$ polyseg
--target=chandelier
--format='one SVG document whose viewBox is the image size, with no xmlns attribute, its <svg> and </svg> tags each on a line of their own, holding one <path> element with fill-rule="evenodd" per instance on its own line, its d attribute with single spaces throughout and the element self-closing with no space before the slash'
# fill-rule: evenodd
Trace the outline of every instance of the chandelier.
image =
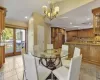
<svg viewBox="0 0 100 80">
<path fill-rule="evenodd" d="M 45 6 L 43 6 L 44 13 L 45 17 L 49 18 L 51 20 L 57 17 L 57 16 L 59 12 L 59 7 L 57 5 L 56 8 L 50 0 L 49 5 L 49 7 Z"/>
</svg>

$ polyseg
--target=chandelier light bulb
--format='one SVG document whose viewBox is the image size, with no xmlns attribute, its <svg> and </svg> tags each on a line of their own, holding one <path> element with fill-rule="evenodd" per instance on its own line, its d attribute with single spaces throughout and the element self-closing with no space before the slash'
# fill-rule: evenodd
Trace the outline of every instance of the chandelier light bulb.
<svg viewBox="0 0 100 80">
<path fill-rule="evenodd" d="M 48 17 L 50 17 L 50 13 L 48 13 Z"/>
<path fill-rule="evenodd" d="M 49 12 L 45 11 L 45 15 L 46 14 Z"/>
<path fill-rule="evenodd" d="M 55 7 L 55 11 L 58 12 L 59 12 L 59 7 L 57 7 L 59 6 Z"/>
<path fill-rule="evenodd" d="M 44 13 L 45 17 L 49 18 L 51 20 L 55 18 L 56 18 L 57 14 L 58 16 L 59 11 L 59 7 L 57 6 L 55 7 L 51 1 L 52 0 L 49 0 L 49 6 L 47 7 L 48 6 L 43 6 Z"/>
<path fill-rule="evenodd" d="M 47 10 L 47 6 L 43 6 L 43 9 L 46 10 Z"/>
</svg>

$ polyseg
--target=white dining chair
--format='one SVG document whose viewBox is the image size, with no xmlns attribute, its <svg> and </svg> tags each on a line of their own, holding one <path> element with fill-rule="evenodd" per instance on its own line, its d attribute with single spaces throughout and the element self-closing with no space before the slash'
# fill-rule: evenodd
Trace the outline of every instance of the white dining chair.
<svg viewBox="0 0 100 80">
<path fill-rule="evenodd" d="M 39 55 L 43 54 L 43 50 L 41 49 L 39 45 L 34 45 L 33 51 L 35 52 L 32 52 L 32 55 L 36 54 Z M 40 65 L 40 60 L 39 62 L 40 58 L 36 57 L 35 57 L 37 66 Z"/>
<path fill-rule="evenodd" d="M 47 44 L 47 49 L 54 49 L 53 44 Z"/>
<path fill-rule="evenodd" d="M 71 60 L 63 59 L 62 60 L 62 65 L 66 67 L 69 67 Z M 76 57 L 80 55 L 80 49 L 76 47 L 75 46 L 73 57 Z"/>
<path fill-rule="evenodd" d="M 79 80 L 80 69 L 82 57 L 82 55 L 75 57 L 71 59 L 71 63 L 69 69 L 63 66 L 53 71 L 53 73 L 58 79 L 59 80 Z"/>
<path fill-rule="evenodd" d="M 36 66 L 36 62 L 34 57 L 31 55 L 25 54 L 23 55 L 24 69 L 24 80 L 44 80 L 50 75 L 51 71 L 52 70 L 47 69 L 46 67 L 40 66 Z"/>
<path fill-rule="evenodd" d="M 79 56 L 80 54 L 80 48 L 75 47 L 73 57 Z"/>
<path fill-rule="evenodd" d="M 64 56 L 66 56 L 61 59 L 65 59 L 68 58 L 68 45 L 62 45 L 61 54 L 59 55 Z"/>
</svg>

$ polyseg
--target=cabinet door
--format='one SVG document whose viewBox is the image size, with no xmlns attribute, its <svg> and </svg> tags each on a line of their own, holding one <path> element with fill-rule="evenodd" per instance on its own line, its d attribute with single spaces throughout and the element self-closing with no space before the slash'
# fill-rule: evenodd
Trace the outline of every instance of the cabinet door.
<svg viewBox="0 0 100 80">
<path fill-rule="evenodd" d="M 77 31 L 69 31 L 67 34 L 67 41 L 73 41 L 75 39 L 72 37 L 77 37 Z"/>
<path fill-rule="evenodd" d="M 1 33 L 3 29 L 4 31 L 5 26 L 5 22 L 4 24 L 5 18 L 5 12 L 2 10 L 0 10 L 0 33 Z"/>
<path fill-rule="evenodd" d="M 2 11 L 2 30 L 6 29 L 5 28 L 5 13 L 6 12 Z"/>
<path fill-rule="evenodd" d="M 0 9 L 0 34 L 2 31 L 2 11 Z"/>
<path fill-rule="evenodd" d="M 0 47 L 0 67 L 2 67 L 3 61 L 3 47 Z"/>
<path fill-rule="evenodd" d="M 0 69 L 2 65 L 2 52 L 1 54 L 2 50 L 1 52 L 1 46 L 0 49 Z"/>
</svg>

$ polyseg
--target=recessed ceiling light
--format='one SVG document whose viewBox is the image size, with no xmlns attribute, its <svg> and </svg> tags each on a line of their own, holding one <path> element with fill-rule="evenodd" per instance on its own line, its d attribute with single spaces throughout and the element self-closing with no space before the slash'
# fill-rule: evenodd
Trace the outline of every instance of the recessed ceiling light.
<svg viewBox="0 0 100 80">
<path fill-rule="evenodd" d="M 25 20 L 26 19 L 29 17 L 25 16 Z"/>
<path fill-rule="evenodd" d="M 82 28 L 77 28 L 80 29 Z"/>
<path fill-rule="evenodd" d="M 75 27 L 81 27 L 79 26 L 72 26 Z"/>
<path fill-rule="evenodd" d="M 72 24 L 72 22 L 69 23 Z"/>
<path fill-rule="evenodd" d="M 69 18 L 67 17 L 60 17 L 63 18 Z"/>
<path fill-rule="evenodd" d="M 87 18 L 87 20 L 90 20 L 90 18 Z"/>
</svg>

